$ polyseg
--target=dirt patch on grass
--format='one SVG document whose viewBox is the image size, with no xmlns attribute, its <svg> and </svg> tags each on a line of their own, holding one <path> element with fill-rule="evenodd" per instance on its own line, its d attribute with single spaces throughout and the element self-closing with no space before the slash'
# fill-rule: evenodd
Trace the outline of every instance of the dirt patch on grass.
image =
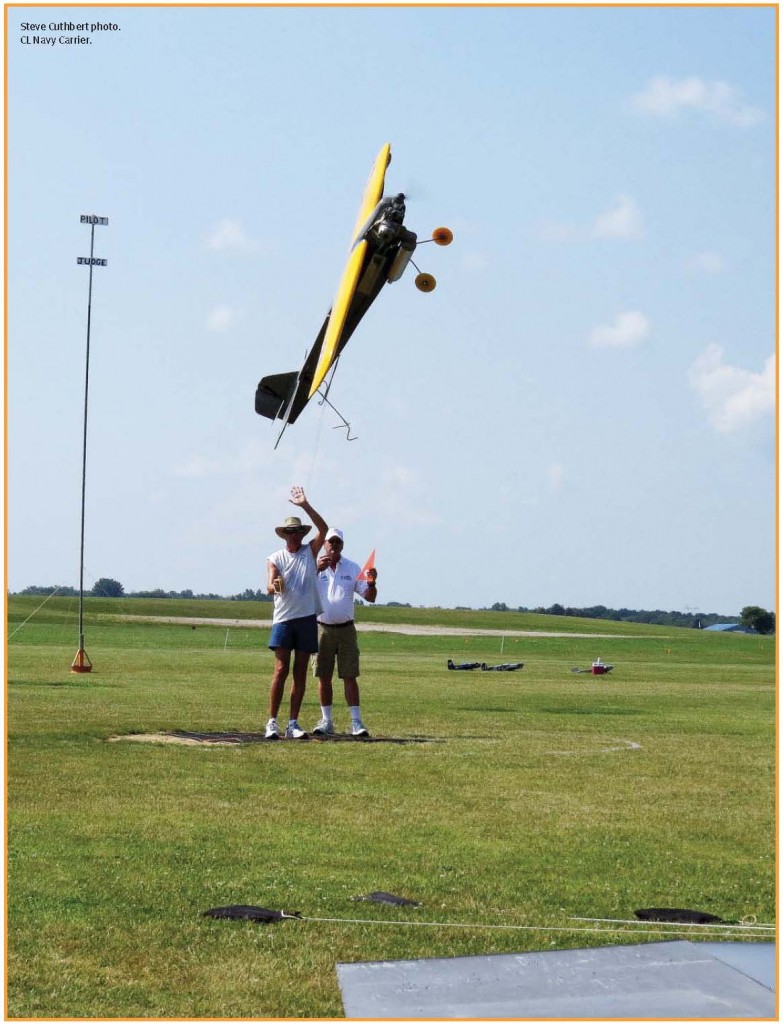
<svg viewBox="0 0 783 1024">
<path fill-rule="evenodd" d="M 275 740 L 266 739 L 263 733 L 251 733 L 231 731 L 223 732 L 200 732 L 180 730 L 174 730 L 169 732 L 147 733 L 135 733 L 108 737 L 108 742 L 130 742 L 160 744 L 175 744 L 193 746 L 234 746 L 255 744 L 276 745 L 280 743 L 314 745 L 339 743 L 362 744 L 394 744 L 398 745 L 446 742 L 442 738 L 426 736 L 396 737 L 378 737 L 356 738 L 346 734 L 334 734 L 325 739 L 321 739 L 311 736 L 304 740 L 287 740 L 282 737 Z"/>
</svg>

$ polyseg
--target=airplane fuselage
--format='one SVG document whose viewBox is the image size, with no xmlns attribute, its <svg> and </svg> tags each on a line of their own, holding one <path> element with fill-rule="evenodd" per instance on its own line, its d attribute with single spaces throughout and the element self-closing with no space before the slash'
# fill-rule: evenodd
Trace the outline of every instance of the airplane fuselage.
<svg viewBox="0 0 783 1024">
<path fill-rule="evenodd" d="M 353 297 L 350 304 L 336 352 L 338 356 L 385 284 L 399 280 L 416 247 L 417 235 L 404 227 L 405 206 L 404 195 L 400 193 L 396 196 L 380 200 L 357 234 L 351 251 L 363 240 L 368 243 Z M 307 402 L 318 358 L 329 321 L 330 311 L 300 372 L 273 375 L 263 378 L 257 387 L 255 408 L 257 413 L 270 419 L 285 419 L 287 423 L 294 423 Z"/>
</svg>

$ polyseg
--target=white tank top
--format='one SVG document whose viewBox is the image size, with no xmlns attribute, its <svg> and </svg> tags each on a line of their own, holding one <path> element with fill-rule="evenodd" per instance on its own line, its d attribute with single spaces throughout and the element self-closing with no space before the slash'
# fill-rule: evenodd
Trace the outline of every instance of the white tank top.
<svg viewBox="0 0 783 1024">
<path fill-rule="evenodd" d="M 275 565 L 283 578 L 284 584 L 284 594 L 274 593 L 273 623 L 282 622 L 297 618 L 320 613 L 321 605 L 316 585 L 317 576 L 316 559 L 309 544 L 305 542 L 295 554 L 284 548 L 270 555 L 268 561 Z"/>
</svg>

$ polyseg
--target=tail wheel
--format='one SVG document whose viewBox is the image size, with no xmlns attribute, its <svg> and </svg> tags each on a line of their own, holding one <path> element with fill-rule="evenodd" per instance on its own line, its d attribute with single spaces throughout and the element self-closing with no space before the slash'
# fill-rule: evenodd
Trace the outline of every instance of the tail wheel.
<svg viewBox="0 0 783 1024">
<path fill-rule="evenodd" d="M 453 240 L 453 234 L 451 230 L 445 227 L 439 227 L 434 230 L 432 234 L 432 240 L 436 242 L 436 244 L 443 246 L 449 245 Z"/>
<path fill-rule="evenodd" d="M 432 275 L 425 273 L 419 273 L 415 279 L 415 284 L 418 290 L 425 292 L 430 292 L 434 290 L 436 286 L 436 280 Z"/>
</svg>

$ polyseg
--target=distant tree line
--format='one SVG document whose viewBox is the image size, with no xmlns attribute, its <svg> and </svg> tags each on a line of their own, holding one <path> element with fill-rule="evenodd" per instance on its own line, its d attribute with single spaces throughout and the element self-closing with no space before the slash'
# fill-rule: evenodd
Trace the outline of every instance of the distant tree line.
<svg viewBox="0 0 783 1024">
<path fill-rule="evenodd" d="M 566 607 L 556 603 L 547 609 L 537 608 L 529 610 L 542 614 L 612 620 L 624 622 L 693 628 L 703 628 L 718 622 L 739 622 L 739 617 L 726 616 L 715 613 L 700 613 L 660 610 L 641 610 L 625 608 L 613 609 L 600 605 L 581 608 Z"/>
<path fill-rule="evenodd" d="M 655 610 L 612 609 L 602 605 L 581 608 L 567 607 L 558 603 L 548 606 L 511 608 L 504 602 L 496 602 L 490 608 L 481 610 L 530 612 L 538 614 L 693 628 L 704 628 L 719 622 L 736 623 L 753 629 L 762 634 L 775 633 L 775 614 L 757 606 L 746 606 L 739 617 L 720 614 Z M 272 596 L 261 590 L 248 588 L 241 593 L 229 595 L 195 593 L 190 589 L 179 591 L 166 591 L 160 588 L 126 593 L 122 584 L 113 578 L 98 579 L 89 592 L 89 596 L 168 599 L 253 601 L 272 602 Z M 46 596 L 56 593 L 62 596 L 77 596 L 79 591 L 69 586 L 30 586 L 19 592 L 20 595 L 35 595 Z M 412 607 L 409 603 L 390 601 L 386 607 Z"/>
<path fill-rule="evenodd" d="M 730 622 L 756 629 L 760 633 L 771 633 L 775 631 L 775 614 L 756 606 L 746 606 L 740 616 L 722 615 L 715 613 L 688 612 L 655 610 L 614 609 L 601 605 L 580 608 L 568 607 L 556 603 L 548 607 L 525 608 L 521 606 L 515 609 L 509 607 L 503 602 L 497 602 L 488 610 L 529 612 L 548 615 L 586 618 L 689 628 L 705 628 L 713 624 Z"/>
<path fill-rule="evenodd" d="M 120 581 L 110 578 L 101 578 L 95 582 L 90 590 L 85 590 L 85 594 L 90 596 L 116 598 L 120 597 L 137 598 L 203 600 L 267 601 L 272 601 L 272 596 L 261 590 L 247 589 L 241 593 L 227 596 L 215 593 L 195 593 L 190 588 L 179 591 L 167 591 L 160 588 L 140 591 L 126 592 Z M 36 595 L 45 596 L 55 594 L 62 596 L 78 596 L 79 590 L 69 586 L 31 586 L 17 592 L 21 595 Z"/>
</svg>

